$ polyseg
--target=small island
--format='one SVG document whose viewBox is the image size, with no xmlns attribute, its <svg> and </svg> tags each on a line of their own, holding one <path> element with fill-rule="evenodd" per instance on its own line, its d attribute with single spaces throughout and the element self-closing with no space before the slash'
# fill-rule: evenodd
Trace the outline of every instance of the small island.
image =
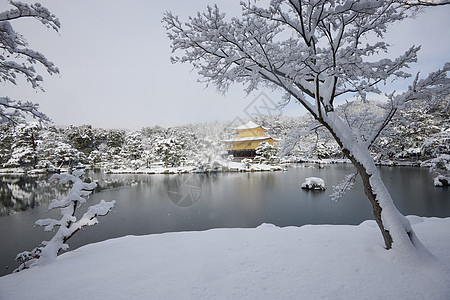
<svg viewBox="0 0 450 300">
<path fill-rule="evenodd" d="M 323 179 L 316 177 L 309 177 L 307 178 L 306 178 L 304 183 L 301 186 L 301 188 L 306 190 L 323 191 L 325 190 L 325 184 Z"/>
</svg>

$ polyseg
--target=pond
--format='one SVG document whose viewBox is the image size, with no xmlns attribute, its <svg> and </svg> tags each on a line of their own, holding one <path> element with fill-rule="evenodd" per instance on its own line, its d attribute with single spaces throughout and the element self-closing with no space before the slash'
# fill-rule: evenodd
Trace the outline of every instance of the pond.
<svg viewBox="0 0 450 300">
<path fill-rule="evenodd" d="M 350 164 L 329 164 L 318 168 L 314 165 L 296 165 L 283 172 L 159 175 L 109 175 L 98 173 L 87 174 L 99 183 L 102 189 L 91 196 L 87 203 L 80 208 L 83 213 L 88 206 L 98 203 L 101 199 L 118 201 L 112 211 L 106 217 L 99 217 L 99 224 L 78 232 L 68 243 L 72 250 L 82 245 L 120 236 L 182 231 L 205 230 L 213 228 L 256 227 L 263 223 L 270 223 L 280 226 L 300 226 L 306 224 L 358 224 L 367 219 L 373 219 L 371 205 L 365 197 L 359 179 L 355 189 L 350 191 L 338 202 L 331 201 L 332 185 L 338 184 L 344 176 L 355 171 Z M 43 240 L 49 240 L 52 235 L 33 223 L 40 218 L 59 217 L 59 211 L 47 211 L 47 204 L 54 198 L 60 198 L 67 190 L 56 190 L 54 184 L 47 183 L 47 177 L 24 177 L 2 176 L 0 183 L 0 212 L 4 214 L 0 218 L 0 276 L 10 273 L 18 264 L 13 260 L 17 253 L 35 248 Z M 441 188 L 435 188 L 432 183 L 432 177 L 426 169 L 410 167 L 381 167 L 380 172 L 399 210 L 406 215 L 445 217 L 450 216 L 450 190 Z M 311 176 L 323 178 L 328 189 L 324 192 L 302 190 L 300 186 L 304 179 Z"/>
</svg>

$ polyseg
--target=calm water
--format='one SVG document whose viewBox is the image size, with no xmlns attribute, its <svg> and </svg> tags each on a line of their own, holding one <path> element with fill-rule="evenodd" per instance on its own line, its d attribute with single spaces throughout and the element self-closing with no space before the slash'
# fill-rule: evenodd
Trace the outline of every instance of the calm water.
<svg viewBox="0 0 450 300">
<path fill-rule="evenodd" d="M 310 166 L 299 166 L 291 168 L 286 172 L 245 173 L 159 175 L 114 175 L 92 174 L 101 183 L 126 181 L 127 185 L 96 192 L 81 209 L 82 213 L 90 205 L 98 203 L 101 199 L 118 201 L 109 216 L 99 218 L 100 224 L 80 231 L 68 243 L 73 250 L 82 245 L 124 235 L 133 235 L 179 231 L 203 230 L 224 227 L 255 227 L 263 223 L 272 223 L 279 226 L 300 226 L 306 224 L 358 224 L 367 219 L 372 219 L 371 207 L 362 190 L 360 180 L 356 184 L 356 189 L 349 192 L 338 202 L 332 202 L 328 196 L 332 191 L 331 186 L 337 184 L 343 176 L 353 171 L 351 165 L 327 165 L 321 169 Z M 36 220 L 41 218 L 58 217 L 59 211 L 47 212 L 47 202 L 56 196 L 50 195 L 44 200 L 45 196 L 33 194 L 33 190 L 45 187 L 47 192 L 60 195 L 45 185 L 45 178 L 37 178 L 38 184 L 31 179 L 4 177 L 8 184 L 3 186 L 1 196 L 6 197 L 13 195 L 29 200 L 11 202 L 6 199 L 2 199 L 3 206 L 15 206 L 20 212 L 0 217 L 0 276 L 10 273 L 16 266 L 14 258 L 17 253 L 34 248 L 43 240 L 49 240 L 52 235 L 33 225 Z M 450 216 L 450 190 L 433 187 L 432 177 L 426 169 L 402 167 L 382 167 L 380 171 L 397 207 L 403 214 L 443 217 Z M 328 188 L 325 192 L 313 192 L 301 190 L 300 186 L 305 177 L 318 176 L 324 179 Z M 5 186 L 15 191 L 7 194 Z M 0 207 L 4 212 L 6 207 Z"/>
</svg>

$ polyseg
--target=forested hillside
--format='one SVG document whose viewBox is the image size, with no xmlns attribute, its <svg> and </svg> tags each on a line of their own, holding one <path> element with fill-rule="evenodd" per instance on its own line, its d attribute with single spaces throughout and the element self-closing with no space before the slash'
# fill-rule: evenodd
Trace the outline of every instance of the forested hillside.
<svg viewBox="0 0 450 300">
<path fill-rule="evenodd" d="M 174 167 L 186 165 L 209 167 L 224 159 L 230 159 L 226 154 L 222 140 L 233 136 L 230 122 L 213 122 L 166 128 L 158 126 L 143 128 L 137 131 L 128 131 L 120 129 L 111 129 L 93 128 L 89 125 L 73 126 L 62 128 L 51 125 L 39 125 L 35 123 L 12 126 L 2 123 L 0 133 L 0 164 L 2 168 L 45 169 L 67 168 L 80 164 L 104 170 L 126 168 L 136 169 L 149 167 L 155 164 L 164 167 Z M 372 149 L 373 156 L 381 160 L 405 160 L 415 161 L 433 158 L 450 153 L 450 122 L 449 110 L 444 107 L 438 110 L 429 111 L 419 108 L 412 108 L 395 119 L 390 127 L 385 129 Z M 293 161 L 328 158 L 344 158 L 338 147 L 328 132 L 309 116 L 291 117 L 283 116 L 259 116 L 253 121 L 270 128 L 269 135 L 282 141 L 277 153 L 283 159 Z M 370 120 L 376 121 L 383 116 L 384 106 L 374 100 L 365 102 L 353 102 L 339 106 L 338 112 L 348 122 L 356 125 L 357 130 L 356 134 L 361 137 L 369 136 L 371 132 Z"/>
</svg>

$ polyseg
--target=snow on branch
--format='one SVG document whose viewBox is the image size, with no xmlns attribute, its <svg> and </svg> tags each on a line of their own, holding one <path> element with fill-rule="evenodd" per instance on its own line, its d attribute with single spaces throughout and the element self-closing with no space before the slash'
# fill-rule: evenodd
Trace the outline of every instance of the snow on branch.
<svg viewBox="0 0 450 300">
<path fill-rule="evenodd" d="M 81 178 L 85 172 L 81 170 L 77 170 L 70 174 L 56 174 L 51 176 L 50 181 L 54 180 L 58 180 L 60 184 L 67 184 L 72 183 L 72 187 L 68 195 L 61 200 L 53 200 L 49 206 L 49 210 L 55 208 L 60 208 L 61 216 L 59 220 L 50 218 L 37 220 L 35 225 L 44 226 L 44 231 L 53 231 L 55 227 L 59 227 L 52 239 L 49 241 L 42 241 L 43 246 L 38 254 L 32 256 L 35 260 L 33 264 L 28 264 L 27 268 L 36 265 L 44 265 L 54 261 L 60 251 L 68 249 L 67 240 L 71 238 L 76 232 L 86 226 L 91 226 L 98 223 L 97 216 L 103 216 L 109 213 L 116 201 L 115 200 L 109 201 L 102 200 L 97 204 L 89 207 L 85 213 L 78 220 L 75 213 L 77 209 L 85 202 L 87 197 L 90 195 L 97 185 L 94 182 L 88 183 L 83 182 Z M 23 255 L 18 255 L 18 262 L 25 265 L 24 259 L 31 256 L 27 253 L 23 253 Z M 24 267 L 20 266 L 18 270 Z"/>
<path fill-rule="evenodd" d="M 15 8 L 8 11 L 0 12 L 0 22 L 12 20 L 24 17 L 31 17 L 35 18 L 41 22 L 46 26 L 55 30 L 58 31 L 61 25 L 58 19 L 55 15 L 51 14 L 49 10 L 45 7 L 40 4 L 41 3 L 29 4 L 23 3 L 19 1 L 10 1 L 10 4 L 14 6 Z"/>
<path fill-rule="evenodd" d="M 0 55 L 0 77 L 2 81 L 8 81 L 16 85 L 16 75 L 23 75 L 29 83 L 35 88 L 40 87 L 38 82 L 42 81 L 42 76 L 38 74 L 34 67 L 37 63 L 45 67 L 50 75 L 59 73 L 59 69 L 42 54 L 39 52 L 29 48 L 27 43 L 23 36 L 16 32 L 13 28 L 10 21 L 21 18 L 28 17 L 33 17 L 41 21 L 44 25 L 57 31 L 60 26 L 59 20 L 44 7 L 37 3 L 33 5 L 24 4 L 20 2 L 11 1 L 10 4 L 17 8 L 0 13 L 0 45 L 5 55 Z"/>
<path fill-rule="evenodd" d="M 0 97 L 0 123 L 8 123 L 16 125 L 25 119 L 27 115 L 32 117 L 40 121 L 50 121 L 50 118 L 43 113 L 38 110 L 40 104 L 35 104 L 29 101 L 23 102 L 19 100 L 13 100 L 8 97 Z"/>
<path fill-rule="evenodd" d="M 190 18 L 185 24 L 176 16 L 168 11 L 163 18 L 174 53 L 182 52 L 183 56 L 172 56 L 172 62 L 191 63 L 207 83 L 214 83 L 220 91 L 225 92 L 232 83 L 247 83 L 246 91 L 249 92 L 264 84 L 281 89 L 301 103 L 312 115 L 320 118 L 321 114 L 334 110 L 334 99 L 338 96 L 358 93 L 364 99 L 367 93 L 381 93 L 377 86 L 391 79 L 403 79 L 412 76 L 403 70 L 417 60 L 417 53 L 421 47 L 412 46 L 403 55 L 392 59 L 386 58 L 374 60 L 372 56 L 388 51 L 389 45 L 383 41 L 377 41 L 365 45 L 361 42 L 367 35 L 374 33 L 382 40 L 388 25 L 409 17 L 408 9 L 403 3 L 396 1 L 347 1 L 343 4 L 339 1 L 285 1 L 279 0 L 271 2 L 268 8 L 258 7 L 250 3 L 241 2 L 243 17 L 227 19 L 217 6 L 207 7 L 206 11 Z"/>
<path fill-rule="evenodd" d="M 403 1 L 400 1 L 407 5 L 412 6 L 438 6 L 450 4 L 450 1 L 446 0 L 407 0 Z"/>
<path fill-rule="evenodd" d="M 330 195 L 331 200 L 335 202 L 339 201 L 345 194 L 348 191 L 353 189 L 356 179 L 357 174 L 358 176 L 358 172 L 355 173 L 346 175 L 342 181 L 337 185 L 336 186 L 332 186 L 333 191 Z"/>
<path fill-rule="evenodd" d="M 22 35 L 14 30 L 11 22 L 17 19 L 30 17 L 36 19 L 46 26 L 57 31 L 60 29 L 60 23 L 58 19 L 39 3 L 33 4 L 27 4 L 16 1 L 10 1 L 10 4 L 16 8 L 0 12 L 0 82 L 5 82 L 17 85 L 16 79 L 20 76 L 24 77 L 30 84 L 32 88 L 43 90 L 40 84 L 44 79 L 38 72 L 35 67 L 40 66 L 44 67 L 49 75 L 59 74 L 59 69 L 41 53 L 28 47 L 28 43 Z M 16 101 L 5 97 L 0 99 L 0 122 L 6 122 L 15 124 L 20 120 L 25 119 L 25 115 L 30 115 L 34 118 L 45 121 L 50 120 L 45 115 L 38 111 L 37 105 L 27 102 Z"/>
</svg>

